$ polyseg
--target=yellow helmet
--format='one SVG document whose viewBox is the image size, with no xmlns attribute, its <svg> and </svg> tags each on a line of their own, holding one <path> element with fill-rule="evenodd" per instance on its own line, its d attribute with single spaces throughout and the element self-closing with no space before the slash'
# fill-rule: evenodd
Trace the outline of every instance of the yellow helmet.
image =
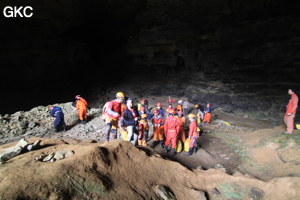
<svg viewBox="0 0 300 200">
<path fill-rule="evenodd" d="M 124 95 L 122 92 L 118 92 L 116 95 L 117 98 L 124 99 L 125 96 Z"/>
<path fill-rule="evenodd" d="M 147 118 L 147 115 L 146 114 L 142 114 L 141 116 L 142 120 L 143 118 Z"/>
<path fill-rule="evenodd" d="M 189 114 L 188 117 L 191 118 L 195 118 L 195 115 L 193 114 Z"/>
</svg>

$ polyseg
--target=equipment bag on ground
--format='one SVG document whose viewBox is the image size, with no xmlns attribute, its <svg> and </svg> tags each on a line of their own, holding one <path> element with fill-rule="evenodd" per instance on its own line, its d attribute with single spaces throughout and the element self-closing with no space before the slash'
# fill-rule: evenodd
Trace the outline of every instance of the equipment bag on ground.
<svg viewBox="0 0 300 200">
<path fill-rule="evenodd" d="M 190 138 L 187 138 L 184 143 L 184 151 L 188 152 L 189 150 L 189 146 Z"/>
<path fill-rule="evenodd" d="M 180 153 L 182 150 L 182 143 L 179 139 L 177 142 L 176 151 L 175 149 L 176 153 Z"/>
</svg>

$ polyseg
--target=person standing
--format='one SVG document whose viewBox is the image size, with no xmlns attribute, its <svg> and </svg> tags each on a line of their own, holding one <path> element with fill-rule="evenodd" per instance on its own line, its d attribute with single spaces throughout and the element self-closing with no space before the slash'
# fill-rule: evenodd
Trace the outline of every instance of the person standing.
<svg viewBox="0 0 300 200">
<path fill-rule="evenodd" d="M 174 105 L 172 104 L 176 101 L 169 96 L 167 100 L 165 101 L 170 105 Z"/>
<path fill-rule="evenodd" d="M 162 117 L 164 117 L 164 109 L 162 107 L 162 103 L 159 102 L 155 105 L 157 106 L 156 109 L 158 109 L 159 112 Z"/>
<path fill-rule="evenodd" d="M 154 113 L 154 115 L 152 119 L 153 129 L 153 135 L 154 133 L 153 140 L 153 146 L 154 148 L 157 144 L 159 139 L 160 144 L 160 147 L 163 148 L 164 139 L 163 132 L 164 126 L 163 128 L 164 122 L 163 117 L 161 115 L 158 109 L 155 109 L 153 113 Z"/>
<path fill-rule="evenodd" d="M 211 111 L 210 104 L 208 103 L 205 109 L 204 114 L 204 119 L 203 120 L 204 124 L 208 124 L 209 125 L 211 121 Z"/>
<path fill-rule="evenodd" d="M 164 132 L 166 136 L 165 147 L 165 151 L 167 154 L 168 150 L 168 146 L 171 142 L 172 145 L 171 154 L 171 156 L 173 156 L 175 155 L 175 151 L 177 144 L 177 138 L 179 131 L 180 127 L 179 125 L 178 118 L 175 118 L 174 115 L 174 111 L 170 111 L 172 112 L 168 113 L 168 117 L 166 119 L 164 126 Z"/>
<path fill-rule="evenodd" d="M 190 139 L 189 146 L 189 150 L 187 154 L 184 155 L 189 156 L 193 153 L 196 153 L 198 145 L 197 144 L 197 140 L 199 137 L 199 132 L 197 131 L 197 127 L 196 123 L 195 116 L 194 114 L 189 114 L 188 117 L 190 122 L 189 129 L 189 133 L 188 138 Z"/>
<path fill-rule="evenodd" d="M 138 137 L 136 132 L 136 128 L 135 128 L 137 124 L 139 116 L 138 112 L 133 106 L 132 100 L 131 99 L 127 100 L 127 109 L 124 110 L 122 117 L 124 121 L 124 124 L 127 128 L 128 135 L 126 140 L 130 142 L 132 137 L 134 138 L 132 142 L 133 145 L 137 145 L 136 144 Z"/>
<path fill-rule="evenodd" d="M 197 111 L 197 115 L 199 115 L 201 120 L 203 120 L 204 116 L 204 108 L 201 104 L 197 104 L 193 107 L 195 107 Z"/>
<path fill-rule="evenodd" d="M 298 97 L 295 92 L 295 89 L 291 88 L 292 89 L 288 89 L 288 93 L 291 97 L 287 105 L 286 106 L 286 111 L 284 117 L 284 121 L 287 127 L 287 131 L 283 132 L 285 134 L 292 134 L 294 127 L 294 120 L 298 105 Z"/>
<path fill-rule="evenodd" d="M 109 141 L 110 133 L 111 131 L 112 135 L 112 137 L 115 141 L 117 138 L 117 132 L 118 122 L 122 113 L 121 106 L 123 101 L 125 97 L 123 93 L 122 92 L 118 92 L 116 95 L 116 99 L 111 101 L 110 102 L 107 107 L 107 113 L 105 121 L 106 122 L 105 137 L 105 142 L 107 142 Z"/>
<path fill-rule="evenodd" d="M 142 114 L 141 117 L 141 119 L 138 124 L 139 124 L 138 127 L 138 145 L 141 146 L 147 146 L 147 143 L 149 127 L 147 120 L 147 116 L 146 114 Z"/>
<path fill-rule="evenodd" d="M 88 105 L 85 99 L 83 99 L 80 95 L 76 95 L 75 100 L 76 98 L 76 110 L 78 110 L 78 114 L 80 121 L 81 124 L 83 124 L 87 122 L 87 107 Z"/>
<path fill-rule="evenodd" d="M 55 117 L 54 126 L 54 132 L 56 133 L 60 131 L 61 130 L 66 131 L 66 125 L 64 119 L 64 114 L 61 108 L 56 106 L 52 106 L 52 105 L 49 107 L 50 111 L 50 115 L 53 117 Z"/>
<path fill-rule="evenodd" d="M 186 121 L 184 116 L 183 115 L 182 111 L 178 111 L 178 116 L 176 116 L 178 119 L 180 129 L 179 127 L 179 129 L 178 138 L 176 138 L 182 142 L 183 145 L 186 139 L 184 128 L 185 124 Z"/>
<path fill-rule="evenodd" d="M 168 108 L 166 110 L 167 114 L 171 114 L 169 113 L 173 114 L 171 115 L 175 114 L 175 110 L 172 106 L 172 104 L 169 104 Z M 166 118 L 170 116 L 168 115 L 167 115 Z"/>
<path fill-rule="evenodd" d="M 188 108 L 189 104 L 188 99 L 184 99 L 186 100 L 183 102 L 182 108 L 183 106 L 183 111 L 185 116 L 188 115 Z"/>
<path fill-rule="evenodd" d="M 183 101 L 181 100 L 180 100 L 179 99 L 178 104 L 176 108 L 176 109 L 177 114 L 180 110 L 182 113 L 183 109 L 182 105 Z"/>
</svg>

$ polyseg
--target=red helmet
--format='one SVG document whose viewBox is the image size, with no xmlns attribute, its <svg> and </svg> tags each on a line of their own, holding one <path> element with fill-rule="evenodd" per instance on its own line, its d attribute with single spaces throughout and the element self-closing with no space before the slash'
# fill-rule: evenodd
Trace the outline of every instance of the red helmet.
<svg viewBox="0 0 300 200">
<path fill-rule="evenodd" d="M 140 107 L 141 112 L 142 111 L 145 111 L 145 107 Z"/>
<path fill-rule="evenodd" d="M 162 107 L 162 104 L 161 103 L 157 103 L 157 106 Z"/>
<path fill-rule="evenodd" d="M 141 103 L 145 103 L 146 101 L 146 99 L 142 99 L 141 102 Z"/>
<path fill-rule="evenodd" d="M 157 109 L 156 108 L 153 112 L 157 114 L 159 114 L 159 110 Z"/>
<path fill-rule="evenodd" d="M 172 108 L 170 109 L 168 109 L 167 112 L 171 114 L 174 114 L 175 110 Z"/>
</svg>

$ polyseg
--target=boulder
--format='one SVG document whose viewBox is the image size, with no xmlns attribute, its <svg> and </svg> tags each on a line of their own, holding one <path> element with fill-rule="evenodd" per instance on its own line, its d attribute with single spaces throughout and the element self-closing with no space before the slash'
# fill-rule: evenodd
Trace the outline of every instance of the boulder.
<svg viewBox="0 0 300 200">
<path fill-rule="evenodd" d="M 0 151 L 0 164 L 2 164 L 6 161 L 12 158 L 21 153 L 22 150 L 27 147 L 28 143 L 28 141 L 23 138 L 22 138 L 17 145 L 1 150 Z"/>
</svg>

